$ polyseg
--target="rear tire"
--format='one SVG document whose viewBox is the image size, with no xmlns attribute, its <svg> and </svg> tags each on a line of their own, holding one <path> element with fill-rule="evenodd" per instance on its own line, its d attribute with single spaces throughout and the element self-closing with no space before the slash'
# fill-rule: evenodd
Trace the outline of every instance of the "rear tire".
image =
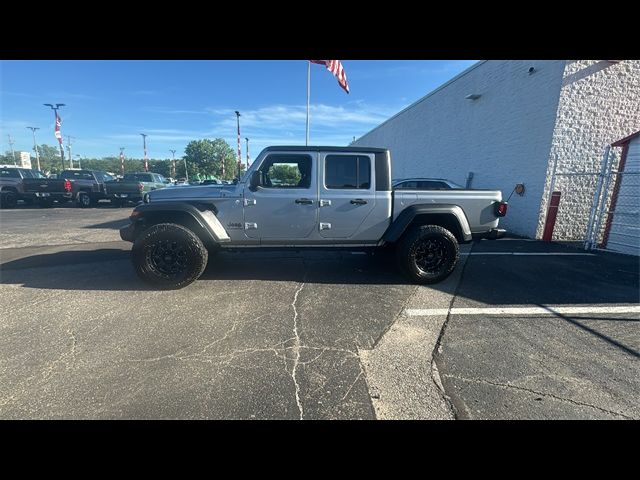
<svg viewBox="0 0 640 480">
<path fill-rule="evenodd" d="M 200 277 L 207 265 L 208 259 L 208 251 L 198 236 L 190 230 L 178 224 L 164 223 L 152 226 L 140 234 L 134 244 L 132 251 L 132 262 L 137 275 L 146 282 L 160 289 L 180 289 L 190 284 Z"/>
<path fill-rule="evenodd" d="M 94 205 L 94 201 L 93 200 L 89 194 L 85 192 L 81 192 L 78 194 L 77 203 L 78 207 L 83 208 L 88 208 Z"/>
<path fill-rule="evenodd" d="M 421 284 L 431 284 L 439 282 L 448 277 L 454 270 L 459 258 L 459 247 L 456 238 L 449 230 L 437 225 L 417 226 L 404 234 L 397 247 L 396 253 L 398 265 L 405 275 L 410 278 L 413 282 Z"/>
<path fill-rule="evenodd" d="M 0 193 L 0 207 L 4 209 L 11 209 L 16 207 L 17 205 L 18 198 L 16 193 L 12 191 L 4 191 Z"/>
</svg>

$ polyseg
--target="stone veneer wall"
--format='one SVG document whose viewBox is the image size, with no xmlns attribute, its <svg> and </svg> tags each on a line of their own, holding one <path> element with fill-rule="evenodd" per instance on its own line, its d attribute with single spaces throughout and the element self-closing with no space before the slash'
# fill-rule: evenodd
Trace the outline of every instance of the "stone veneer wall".
<svg viewBox="0 0 640 480">
<path fill-rule="evenodd" d="M 562 191 L 561 203 L 554 231 L 554 240 L 584 240 L 597 179 L 597 175 L 574 177 L 565 176 L 561 174 L 581 172 L 595 172 L 599 170 L 605 146 L 623 138 L 640 129 L 640 60 L 625 60 L 618 63 L 612 63 L 606 60 L 580 60 L 566 62 L 549 159 L 536 234 L 537 239 L 542 237 L 552 172 L 557 161 L 555 190 Z M 620 155 L 619 148 L 616 152 L 618 160 Z"/>
</svg>

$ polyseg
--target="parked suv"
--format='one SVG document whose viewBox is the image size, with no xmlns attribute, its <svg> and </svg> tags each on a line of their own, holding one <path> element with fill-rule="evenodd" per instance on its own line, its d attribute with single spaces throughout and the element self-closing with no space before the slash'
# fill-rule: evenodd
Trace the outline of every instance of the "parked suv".
<svg viewBox="0 0 640 480">
<path fill-rule="evenodd" d="M 132 259 L 135 270 L 143 280 L 159 288 L 182 288 L 197 279 L 205 269 L 210 255 L 221 250 L 268 248 L 337 248 L 373 250 L 386 247 L 394 249 L 400 269 L 416 283 L 436 283 L 450 275 L 459 259 L 458 244 L 471 241 L 474 236 L 498 237 L 506 233 L 497 224 L 508 208 L 499 190 L 450 190 L 432 191 L 392 189 L 390 153 L 387 149 L 359 147 L 269 147 L 262 151 L 239 183 L 222 187 L 214 185 L 185 188 L 168 188 L 150 192 L 143 204 L 136 207 L 130 216 L 131 224 L 119 231 L 123 240 L 133 242 Z"/>
</svg>

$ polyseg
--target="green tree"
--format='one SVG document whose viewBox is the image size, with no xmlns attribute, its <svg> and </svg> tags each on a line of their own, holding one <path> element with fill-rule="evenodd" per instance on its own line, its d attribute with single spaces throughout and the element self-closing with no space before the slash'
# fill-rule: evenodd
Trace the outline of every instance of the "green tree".
<svg viewBox="0 0 640 480">
<path fill-rule="evenodd" d="M 224 139 L 218 138 L 214 140 L 205 139 L 201 140 L 194 140 L 190 142 L 185 149 L 185 153 L 184 158 L 187 162 L 189 178 L 209 176 L 215 176 L 216 178 L 230 180 L 234 179 L 237 174 L 237 160 L 234 151 Z M 184 162 L 176 162 L 183 164 L 180 171 L 184 172 Z M 244 165 L 242 165 L 241 172 L 244 171 Z M 223 173 L 223 163 L 224 165 L 224 176 Z"/>
</svg>

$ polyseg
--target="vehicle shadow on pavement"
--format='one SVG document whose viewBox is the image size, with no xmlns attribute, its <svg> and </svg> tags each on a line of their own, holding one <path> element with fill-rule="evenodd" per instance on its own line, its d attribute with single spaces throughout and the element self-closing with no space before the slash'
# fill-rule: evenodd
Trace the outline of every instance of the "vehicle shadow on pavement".
<svg viewBox="0 0 640 480">
<path fill-rule="evenodd" d="M 269 255 L 254 253 L 226 253 L 210 256 L 208 267 L 198 281 L 206 280 L 235 282 L 256 280 L 267 281 L 287 281 L 337 285 L 411 285 L 409 281 L 402 276 L 391 259 L 384 256 L 354 255 L 347 253 L 331 252 L 327 254 L 306 252 L 300 255 L 292 254 Z M 115 290 L 128 291 L 155 290 L 137 277 L 130 262 L 130 251 L 106 248 L 92 251 L 69 251 L 35 255 L 0 263 L 0 284 L 21 284 L 25 287 L 34 288 L 68 290 Z"/>
<path fill-rule="evenodd" d="M 90 251 L 70 251 L 30 256 L 6 262 L 0 263 L 0 284 L 21 284 L 25 287 L 32 288 L 67 290 L 97 290 L 130 291 L 152 290 L 147 285 L 139 281 L 129 261 L 130 252 L 126 250 L 112 249 L 101 249 Z"/>
<path fill-rule="evenodd" d="M 88 229 L 109 229 L 118 230 L 123 227 L 127 226 L 129 223 L 128 217 L 124 219 L 121 219 L 92 225 L 88 225 L 81 228 Z"/>
</svg>

